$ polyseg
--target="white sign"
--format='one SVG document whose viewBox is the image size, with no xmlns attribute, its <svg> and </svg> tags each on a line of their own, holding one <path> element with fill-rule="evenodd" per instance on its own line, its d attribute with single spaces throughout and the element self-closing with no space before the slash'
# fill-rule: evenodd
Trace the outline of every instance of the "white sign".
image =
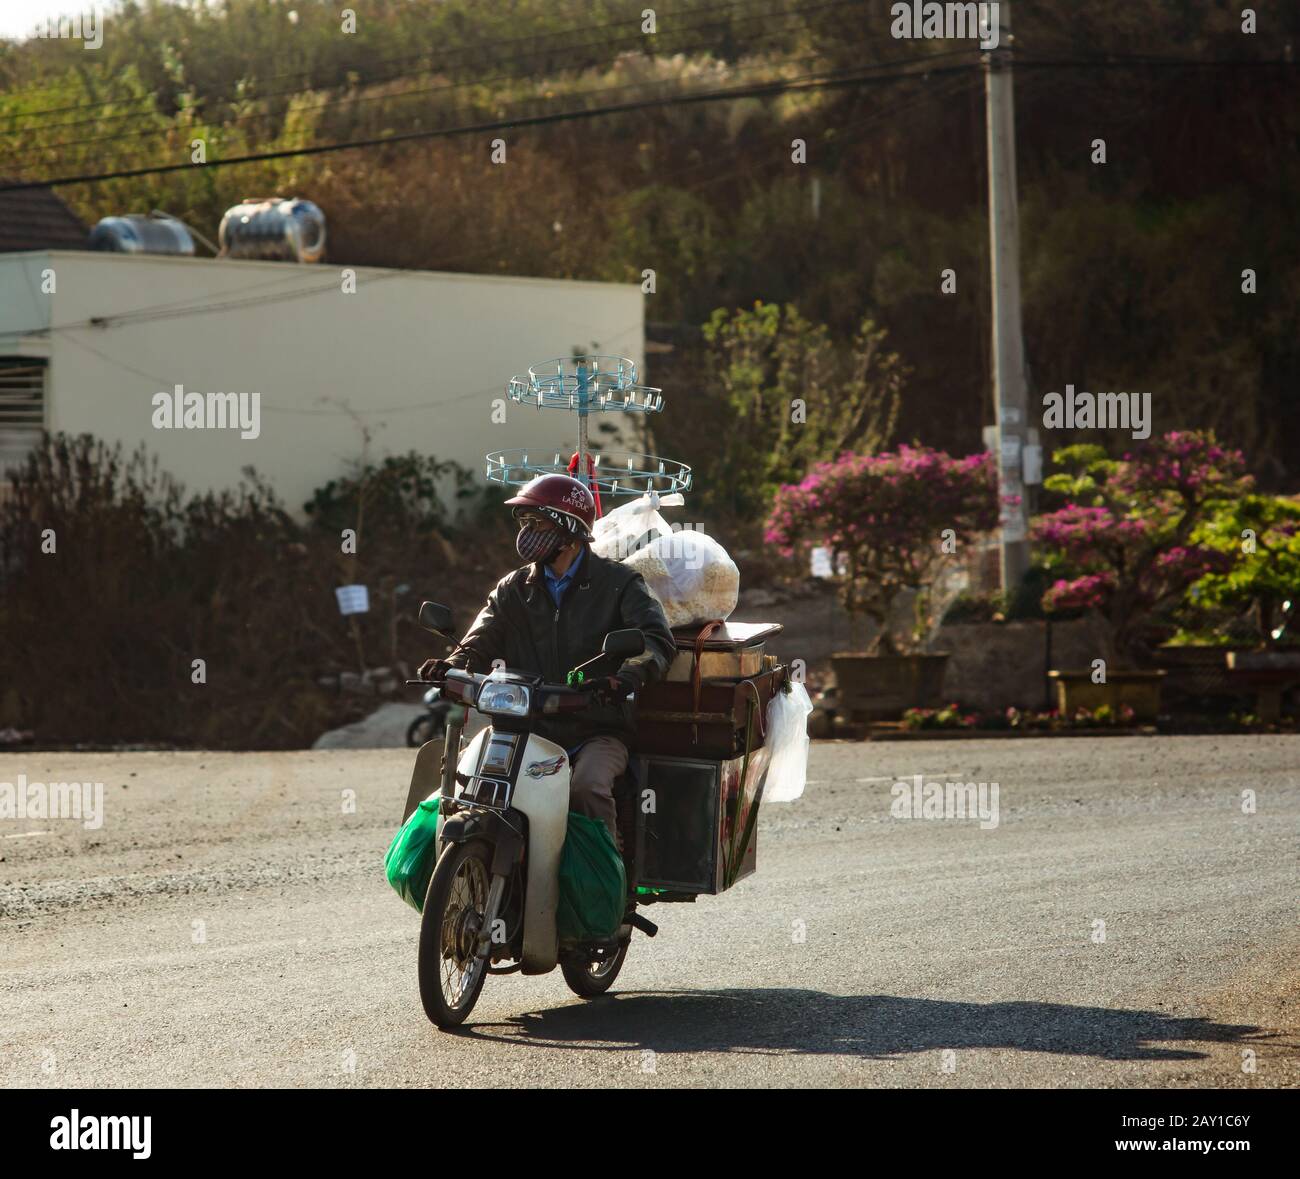
<svg viewBox="0 0 1300 1179">
<path fill-rule="evenodd" d="M 1029 485 L 1042 484 L 1042 449 L 1040 445 L 1026 445 L 1023 450 L 1022 469 L 1024 482 Z"/>
<path fill-rule="evenodd" d="M 365 585 L 356 584 L 338 587 L 335 591 L 340 613 L 346 615 L 365 613 L 369 611 L 368 589 Z"/>
<path fill-rule="evenodd" d="M 816 547 L 811 550 L 810 557 L 811 575 L 820 578 L 831 578 L 834 574 L 831 558 L 831 550 L 827 547 Z"/>
</svg>

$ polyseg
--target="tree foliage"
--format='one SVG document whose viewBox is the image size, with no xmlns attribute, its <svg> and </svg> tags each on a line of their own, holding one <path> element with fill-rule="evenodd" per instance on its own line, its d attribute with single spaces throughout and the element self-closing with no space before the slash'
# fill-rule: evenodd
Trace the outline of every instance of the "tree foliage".
<svg viewBox="0 0 1300 1179">
<path fill-rule="evenodd" d="M 1098 447 L 1084 444 L 1059 450 L 1054 459 L 1065 470 L 1046 479 L 1045 488 L 1066 498 L 1066 505 L 1035 518 L 1030 533 L 1042 550 L 1046 567 L 1058 577 L 1042 600 L 1046 609 L 1094 607 L 1102 611 L 1112 626 L 1115 651 L 1125 661 L 1137 662 L 1161 634 L 1160 615 L 1177 606 L 1190 585 L 1205 574 L 1224 569 L 1230 561 L 1222 551 L 1200 541 L 1198 530 L 1216 511 L 1247 493 L 1253 484 L 1241 452 L 1221 446 L 1210 432 L 1172 431 L 1115 460 Z"/>
<path fill-rule="evenodd" d="M 885 623 L 893 600 L 901 590 L 919 590 L 918 620 L 925 617 L 925 595 L 952 553 L 997 523 L 996 471 L 989 452 L 957 458 L 927 448 L 903 446 L 896 451 L 872 455 L 846 453 L 832 461 L 815 464 L 804 479 L 778 489 L 766 527 L 766 540 L 785 556 L 804 556 L 817 544 L 829 549 L 831 568 L 839 584 L 843 605 L 852 618 L 864 614 L 879 624 L 882 650 L 891 642 Z"/>
<path fill-rule="evenodd" d="M 1207 573 L 1187 588 L 1187 604 L 1203 623 L 1221 620 L 1224 615 L 1249 611 L 1259 643 L 1273 648 L 1281 637 L 1282 606 L 1300 601 L 1300 498 L 1249 494 L 1223 504 L 1194 532 L 1194 541 L 1223 556 L 1223 567 Z"/>
<path fill-rule="evenodd" d="M 686 337 L 717 308 L 790 303 L 846 346 L 867 314 L 912 367 L 897 434 L 957 453 L 975 448 L 990 417 L 985 147 L 981 74 L 975 69 L 771 97 L 657 108 L 510 133 L 508 164 L 493 167 L 482 141 L 450 139 L 63 188 L 84 218 L 162 207 L 212 235 L 224 209 L 247 195 L 277 191 L 314 198 L 329 216 L 331 262 L 640 282 L 647 267 L 658 275 L 647 318 L 683 334 L 671 363 L 655 356 L 648 379 L 665 386 L 704 362 L 704 344 Z M 1088 4 L 1017 6 L 1017 150 L 1031 403 L 1067 382 L 1089 389 L 1149 390 L 1167 426 L 1208 429 L 1245 451 L 1266 486 L 1289 490 L 1300 455 L 1300 234 L 1292 212 L 1300 201 L 1300 72 L 1279 61 L 1300 34 L 1300 6 L 1260 10 L 1258 35 L 1243 36 L 1241 11 L 1212 0 L 1094 0 Z M 752 0 L 733 5 L 684 0 L 657 10 L 657 33 L 642 33 L 643 5 L 611 0 L 444 0 L 436 5 L 380 0 L 359 7 L 355 33 L 342 33 L 339 6 L 324 0 L 231 0 L 180 5 L 126 0 L 95 55 L 59 39 L 0 46 L 0 173 L 32 178 L 185 161 L 192 138 L 205 138 L 210 159 L 622 100 L 692 93 L 851 67 L 881 76 L 962 46 L 893 40 L 887 0 L 844 5 Z M 1086 148 L 1104 126 L 1109 162 L 1094 166 Z M 808 143 L 808 164 L 790 162 L 794 136 Z M 956 292 L 940 290 L 942 270 L 955 272 Z M 690 386 L 692 398 L 708 403 L 716 392 Z M 1255 271 L 1255 294 L 1244 292 L 1244 269 Z"/>
<path fill-rule="evenodd" d="M 906 371 L 898 355 L 885 349 L 885 332 L 864 319 L 850 346 L 836 345 L 826 325 L 810 323 L 793 307 L 759 303 L 749 310 L 715 312 L 703 330 L 709 349 L 703 380 L 718 399 L 726 426 L 710 439 L 705 456 L 697 443 L 692 453 L 705 458 L 699 481 L 709 514 L 744 534 L 758 525 L 778 485 L 799 477 L 812 463 L 852 450 L 871 454 L 892 436 Z"/>
</svg>

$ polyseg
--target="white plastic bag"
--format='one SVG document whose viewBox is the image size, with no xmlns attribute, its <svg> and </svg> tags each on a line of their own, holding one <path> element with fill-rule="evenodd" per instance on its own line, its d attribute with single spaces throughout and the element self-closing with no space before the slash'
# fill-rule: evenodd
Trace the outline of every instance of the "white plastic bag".
<svg viewBox="0 0 1300 1179">
<path fill-rule="evenodd" d="M 625 563 L 642 574 L 651 591 L 661 602 L 670 628 L 727 618 L 736 608 L 739 586 L 739 569 L 718 542 L 699 530 L 685 529 L 668 535 L 660 535 L 626 559 Z"/>
<path fill-rule="evenodd" d="M 768 705 L 765 747 L 771 755 L 762 801 L 782 802 L 793 801 L 801 796 L 805 788 L 807 761 L 810 741 L 807 731 L 807 721 L 813 707 L 804 683 L 792 682 L 788 693 L 782 690 L 776 692 Z"/>
<path fill-rule="evenodd" d="M 647 494 L 619 506 L 596 520 L 592 530 L 593 540 L 591 549 L 599 556 L 623 562 L 633 553 L 659 536 L 671 535 L 671 527 L 658 511 L 659 507 L 675 507 L 684 505 L 684 497 L 679 492 L 661 496 L 656 493 Z"/>
</svg>

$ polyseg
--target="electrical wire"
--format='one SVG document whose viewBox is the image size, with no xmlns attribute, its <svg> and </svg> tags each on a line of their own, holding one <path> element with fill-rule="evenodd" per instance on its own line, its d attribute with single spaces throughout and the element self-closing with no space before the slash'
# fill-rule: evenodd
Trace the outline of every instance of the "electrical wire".
<svg viewBox="0 0 1300 1179">
<path fill-rule="evenodd" d="M 864 77 L 861 67 L 756 84 L 751 86 L 689 93 L 595 107 L 449 127 L 406 132 L 356 140 L 263 152 L 202 163 L 181 163 L 0 184 L 0 193 L 166 174 L 196 169 L 207 169 L 317 155 L 470 134 L 539 126 L 670 107 L 706 104 L 712 102 L 890 82 L 924 73 L 936 75 L 978 68 L 977 64 Z"/>
<path fill-rule="evenodd" d="M 371 64 L 388 64 L 406 61 L 419 61 L 446 56 L 456 56 L 465 52 L 465 46 L 440 52 L 428 51 L 382 59 Z M 504 45 L 531 43 L 567 35 L 576 30 L 566 29 L 539 34 L 529 34 L 505 40 L 493 39 L 492 45 Z M 312 72 L 313 67 L 305 66 L 298 70 L 284 71 L 263 76 L 259 81 L 271 81 L 281 78 L 302 77 Z M 48 108 L 40 113 L 60 113 L 112 104 L 108 103 L 93 102 L 61 108 Z M 601 31 L 625 27 L 628 21 L 615 21 L 599 26 L 583 26 L 580 31 Z M 24 96 L 63 90 L 62 86 L 19 90 Z M 720 9 L 729 9 L 753 2 L 753 0 L 737 0 L 730 4 L 715 6 Z M 684 12 L 696 12 L 709 6 L 692 7 L 688 6 Z M 667 15 L 675 15 L 678 10 L 673 10 Z"/>
<path fill-rule="evenodd" d="M 378 102 L 397 104 L 407 99 L 442 93 L 456 93 L 501 82 L 542 79 L 526 74 L 504 74 L 489 78 L 412 88 L 390 93 L 334 96 L 312 105 L 294 107 L 295 116 L 333 110 L 351 110 L 360 104 Z M 154 136 L 166 136 L 179 130 L 190 131 L 199 126 L 207 126 L 222 132 L 250 121 L 276 119 L 276 115 L 268 111 L 253 111 L 219 123 L 200 122 L 187 127 L 175 123 L 107 136 L 95 136 L 87 139 L 21 145 L 24 153 L 55 151 L 78 146 L 101 145 Z M 805 54 L 729 67 L 732 73 L 741 73 L 825 57 L 821 50 Z M 588 97 L 593 94 L 610 94 L 646 86 L 644 81 L 592 91 L 575 91 L 573 96 Z M 746 53 L 752 53 L 760 45 L 785 36 L 785 30 L 776 29 L 756 38 L 745 46 Z M 929 61 L 971 51 L 961 50 L 948 54 L 937 54 L 914 60 Z M 883 69 L 900 64 L 893 62 L 864 65 L 862 69 Z M 708 41 L 683 49 L 688 52 L 709 48 Z M 661 85 L 678 85 L 677 79 L 663 79 Z M 864 43 L 869 37 L 857 41 L 841 42 L 842 46 Z M 519 102 L 538 101 L 534 98 L 523 98 Z"/>
<path fill-rule="evenodd" d="M 0 336 L 47 336 L 53 333 L 114 327 L 194 315 L 246 309 L 253 306 L 285 302 L 339 290 L 338 280 L 332 280 L 318 286 L 255 297 L 213 301 L 207 295 L 180 302 L 193 306 L 179 305 L 175 300 L 108 316 L 94 316 L 84 320 L 33 331 L 0 331 Z M 922 90 L 908 99 L 873 112 L 838 129 L 837 141 L 842 144 L 883 121 L 915 108 L 920 102 L 951 97 L 970 84 L 971 74 L 967 72 L 963 75 L 949 76 L 943 84 Z M 676 180 L 713 166 L 710 160 L 655 174 L 658 180 Z M 365 279 L 367 285 L 417 273 L 409 270 L 391 270 Z M 278 285 L 304 276 L 295 274 L 249 288 L 255 290 Z M 716 174 L 696 187 L 710 187 L 731 178 Z M 449 260 L 445 257 L 439 260 L 440 267 L 445 267 Z M 916 74 L 918 78 L 926 78 L 927 74 Z"/>
<path fill-rule="evenodd" d="M 671 46 L 670 39 L 686 32 L 802 16 L 831 8 L 861 6 L 864 0 L 823 0 L 819 3 L 790 8 L 770 8 L 739 18 L 715 19 L 693 24 L 676 25 L 652 35 L 640 33 L 638 21 L 622 21 L 594 27 L 589 26 L 542 35 L 542 39 L 576 33 L 583 35 L 574 41 L 546 51 L 550 53 L 575 53 L 588 48 L 600 48 L 602 60 L 611 58 L 620 52 L 626 52 L 599 35 L 606 30 L 633 28 L 624 38 L 634 48 L 650 44 L 655 56 L 691 51 L 687 47 Z M 366 68 L 399 62 L 419 62 L 420 68 L 402 71 L 385 77 L 367 77 L 360 84 L 370 86 L 436 72 L 431 62 L 445 58 L 453 61 L 458 71 L 475 64 L 474 49 L 461 49 L 396 57 L 367 63 Z M 53 113 L 75 112 L 125 104 L 154 103 L 158 96 L 151 94 L 120 100 L 109 100 L 32 112 L 20 112 L 0 118 L 34 118 Z M 201 96 L 204 103 L 238 102 L 246 98 L 257 101 L 278 97 L 292 97 L 306 90 L 334 88 L 328 85 L 300 85 L 294 89 L 245 95 L 236 91 Z M 753 0 L 690 10 L 691 15 L 712 15 L 737 8 L 755 8 Z M 489 66 L 508 61 L 536 62 L 537 52 L 533 51 L 518 57 L 484 55 Z M 537 37 L 523 37 L 505 41 L 491 41 L 492 49 L 525 41 L 536 43 Z M 97 118 L 46 124 L 50 127 L 74 126 L 100 122 Z M 279 77 L 303 77 L 310 69 L 266 76 L 258 81 L 269 81 Z M 113 120 L 141 117 L 141 113 L 108 117 Z M 479 84 L 479 79 L 470 79 L 464 85 Z"/>
</svg>

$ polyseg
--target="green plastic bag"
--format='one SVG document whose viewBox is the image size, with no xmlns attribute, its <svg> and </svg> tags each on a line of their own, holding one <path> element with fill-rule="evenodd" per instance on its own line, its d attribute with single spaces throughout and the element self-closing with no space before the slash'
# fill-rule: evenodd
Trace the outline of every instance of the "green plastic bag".
<svg viewBox="0 0 1300 1179">
<path fill-rule="evenodd" d="M 385 868 L 387 880 L 402 899 L 421 913 L 437 858 L 437 836 L 440 795 L 435 795 L 421 802 L 395 835 L 385 855 Z"/>
<path fill-rule="evenodd" d="M 559 873 L 559 899 L 557 909 L 557 934 L 561 940 L 574 941 L 608 938 L 617 932 L 626 911 L 627 889 L 623 860 L 605 824 L 575 812 L 568 812 L 565 844 L 562 849 Z"/>
</svg>

